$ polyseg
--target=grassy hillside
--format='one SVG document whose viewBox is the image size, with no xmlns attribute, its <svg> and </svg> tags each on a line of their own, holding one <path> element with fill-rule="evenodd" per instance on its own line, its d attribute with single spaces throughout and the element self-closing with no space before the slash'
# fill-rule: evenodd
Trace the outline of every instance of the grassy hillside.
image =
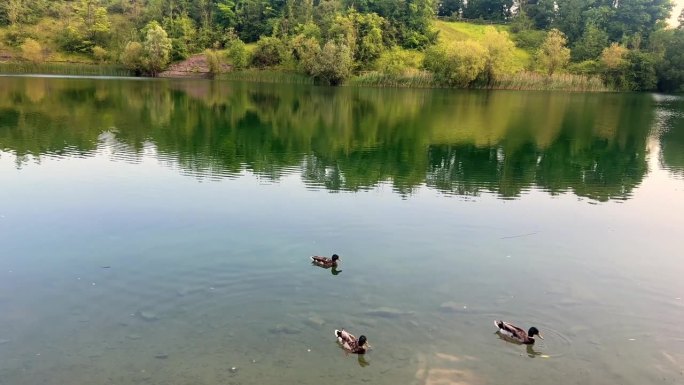
<svg viewBox="0 0 684 385">
<path fill-rule="evenodd" d="M 439 32 L 439 41 L 443 43 L 447 43 L 455 41 L 470 40 L 481 41 L 484 37 L 486 27 L 493 27 L 500 31 L 505 31 L 511 34 L 512 40 L 514 36 L 510 32 L 508 26 L 500 25 L 487 25 L 475 24 L 464 22 L 449 22 L 437 20 L 433 23 Z M 516 47 L 515 51 L 516 67 L 520 70 L 525 69 L 530 67 L 533 56 L 531 52 Z"/>
</svg>

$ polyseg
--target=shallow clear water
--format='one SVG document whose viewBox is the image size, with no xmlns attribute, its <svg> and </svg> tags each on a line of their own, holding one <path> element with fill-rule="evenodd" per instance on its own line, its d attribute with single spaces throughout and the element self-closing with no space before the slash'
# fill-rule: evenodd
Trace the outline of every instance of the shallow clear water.
<svg viewBox="0 0 684 385">
<path fill-rule="evenodd" d="M 681 383 L 684 379 L 684 338 L 679 334 L 684 313 L 684 239 L 684 99 L 659 95 L 533 93 L 418 90 L 336 89 L 196 81 L 152 81 L 1 77 L 0 82 L 0 384 L 318 384 L 341 383 L 410 384 L 587 384 Z M 495 318 L 540 329 L 545 338 L 531 349 L 500 340 L 494 332 Z M 332 338 L 334 328 L 366 335 L 374 349 L 362 360 L 344 354 Z M 338 274 L 308 264 L 308 255 L 342 255 Z"/>
</svg>

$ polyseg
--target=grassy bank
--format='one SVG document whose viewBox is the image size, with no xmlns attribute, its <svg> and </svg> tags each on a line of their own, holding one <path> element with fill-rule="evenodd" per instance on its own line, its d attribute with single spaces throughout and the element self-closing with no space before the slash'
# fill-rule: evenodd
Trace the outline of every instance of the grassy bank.
<svg viewBox="0 0 684 385">
<path fill-rule="evenodd" d="M 134 76 L 130 71 L 118 65 L 104 64 L 90 64 L 74 63 L 52 62 L 38 64 L 23 62 L 0 62 L 0 73 L 7 74 L 34 74 L 57 75 L 86 76 Z"/>
</svg>

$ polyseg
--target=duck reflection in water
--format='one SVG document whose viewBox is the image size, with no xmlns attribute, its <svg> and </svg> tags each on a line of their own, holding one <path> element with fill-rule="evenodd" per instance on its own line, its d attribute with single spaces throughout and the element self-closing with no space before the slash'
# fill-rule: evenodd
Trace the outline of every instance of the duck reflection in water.
<svg viewBox="0 0 684 385">
<path fill-rule="evenodd" d="M 371 365 L 369 364 L 371 363 L 366 360 L 366 355 L 357 355 L 358 358 L 357 361 L 359 365 L 359 366 L 364 367 Z"/>
</svg>

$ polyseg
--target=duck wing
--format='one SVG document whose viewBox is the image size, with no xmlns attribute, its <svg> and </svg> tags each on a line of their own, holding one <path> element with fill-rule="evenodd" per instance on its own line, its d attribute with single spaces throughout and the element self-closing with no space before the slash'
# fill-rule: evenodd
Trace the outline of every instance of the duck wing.
<svg viewBox="0 0 684 385">
<path fill-rule="evenodd" d="M 527 333 L 522 329 L 514 325 L 504 321 L 495 321 L 495 325 L 499 328 L 499 332 L 507 336 L 524 341 L 527 339 Z"/>
</svg>

